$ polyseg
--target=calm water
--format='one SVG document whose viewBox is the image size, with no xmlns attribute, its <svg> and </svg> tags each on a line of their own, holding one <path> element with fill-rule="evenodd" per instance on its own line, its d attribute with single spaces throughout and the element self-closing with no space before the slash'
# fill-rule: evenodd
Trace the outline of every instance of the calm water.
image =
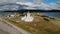
<svg viewBox="0 0 60 34">
<path fill-rule="evenodd" d="M 60 12 L 43 12 L 42 14 L 49 16 L 60 18 Z"/>
</svg>

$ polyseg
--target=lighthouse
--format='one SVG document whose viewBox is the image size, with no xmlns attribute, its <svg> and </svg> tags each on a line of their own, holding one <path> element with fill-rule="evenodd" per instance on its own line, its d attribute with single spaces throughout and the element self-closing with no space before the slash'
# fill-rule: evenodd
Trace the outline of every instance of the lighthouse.
<svg viewBox="0 0 60 34">
<path fill-rule="evenodd" d="M 27 11 L 26 15 L 25 15 L 20 19 L 26 22 L 32 22 L 34 19 L 33 15 L 32 17 L 29 11 L 28 13 Z"/>
</svg>

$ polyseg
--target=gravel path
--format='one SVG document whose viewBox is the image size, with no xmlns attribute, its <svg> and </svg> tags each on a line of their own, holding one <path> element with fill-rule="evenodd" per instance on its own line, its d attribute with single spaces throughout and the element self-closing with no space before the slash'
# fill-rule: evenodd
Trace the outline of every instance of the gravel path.
<svg viewBox="0 0 60 34">
<path fill-rule="evenodd" d="M 1 18 L 0 21 L 0 29 L 4 31 L 9 33 L 10 34 L 30 34 L 30 33 L 20 28 L 19 28 L 12 24 L 6 21 L 3 21 Z M 2 31 L 1 30 L 1 32 L 2 32 Z"/>
</svg>

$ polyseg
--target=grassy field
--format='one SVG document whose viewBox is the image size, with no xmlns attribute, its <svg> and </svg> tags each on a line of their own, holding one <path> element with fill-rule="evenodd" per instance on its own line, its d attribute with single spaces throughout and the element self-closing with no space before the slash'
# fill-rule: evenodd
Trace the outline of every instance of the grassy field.
<svg viewBox="0 0 60 34">
<path fill-rule="evenodd" d="M 12 17 L 4 17 L 4 19 L 10 22 L 18 27 L 20 27 L 25 30 L 33 34 L 60 34 L 60 20 L 55 18 L 43 15 L 42 15 L 35 13 L 31 13 L 32 16 L 34 16 L 34 20 L 31 22 L 26 22 L 21 20 L 22 15 L 21 17 L 22 13 L 20 16 Z M 17 21 L 18 21 L 18 22 L 17 23 Z"/>
</svg>

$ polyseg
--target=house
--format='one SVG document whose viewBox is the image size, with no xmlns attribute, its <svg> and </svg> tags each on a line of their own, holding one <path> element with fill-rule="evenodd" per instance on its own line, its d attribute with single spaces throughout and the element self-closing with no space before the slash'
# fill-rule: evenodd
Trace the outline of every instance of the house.
<svg viewBox="0 0 60 34">
<path fill-rule="evenodd" d="M 25 16 L 20 19 L 24 21 L 27 22 L 32 22 L 34 18 L 35 17 L 31 16 L 31 15 L 28 11 L 26 15 L 23 15 Z"/>
</svg>

